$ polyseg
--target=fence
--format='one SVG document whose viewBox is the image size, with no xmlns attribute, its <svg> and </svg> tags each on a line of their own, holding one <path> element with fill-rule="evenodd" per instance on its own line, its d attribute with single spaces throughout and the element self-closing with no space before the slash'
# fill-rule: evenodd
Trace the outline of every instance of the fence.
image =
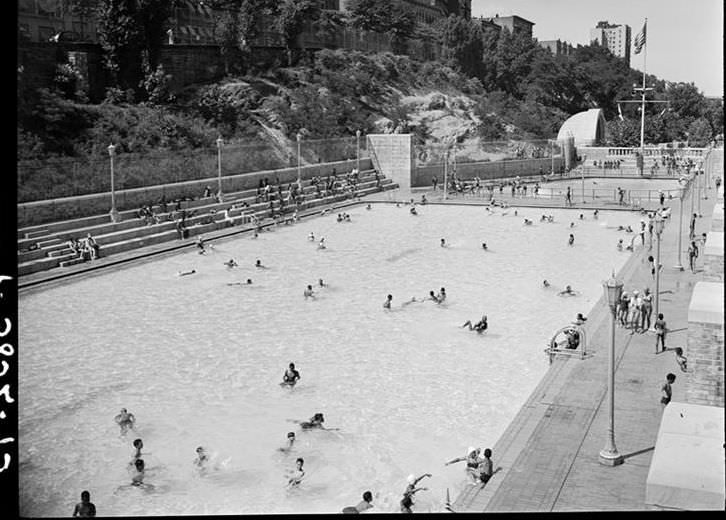
<svg viewBox="0 0 726 520">
<path fill-rule="evenodd" d="M 110 161 L 107 155 L 80 159 L 70 158 L 41 161 L 22 161 L 17 164 L 18 203 L 75 196 L 110 191 Z M 219 167 L 217 147 L 208 147 L 194 150 L 158 152 L 145 154 L 117 153 L 114 158 L 114 187 L 118 190 L 204 179 L 217 176 Z M 262 143 L 222 145 L 221 154 L 222 176 L 293 167 L 297 165 L 297 142 L 288 140 L 275 144 Z M 368 158 L 365 136 L 360 136 L 358 150 L 356 137 L 349 137 L 315 140 L 302 140 L 300 147 L 300 164 L 305 165 L 355 159 L 359 150 L 361 158 Z"/>
<path fill-rule="evenodd" d="M 459 144 L 415 144 L 415 151 L 416 165 L 421 166 L 430 166 L 436 164 L 442 166 L 448 152 L 450 162 L 455 165 L 461 163 L 479 163 L 509 160 L 538 159 L 563 156 L 562 143 L 555 140 L 539 139 L 537 140 L 526 140 L 480 141 L 471 145 Z"/>
</svg>

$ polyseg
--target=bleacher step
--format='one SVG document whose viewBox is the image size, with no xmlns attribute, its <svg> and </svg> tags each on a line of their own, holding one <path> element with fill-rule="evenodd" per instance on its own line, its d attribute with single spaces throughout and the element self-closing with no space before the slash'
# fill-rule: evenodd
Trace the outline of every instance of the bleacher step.
<svg viewBox="0 0 726 520">
<path fill-rule="evenodd" d="M 67 260 L 59 262 L 59 267 L 67 267 L 85 262 L 85 260 L 81 258 L 77 258 L 73 259 Z"/>
<path fill-rule="evenodd" d="M 35 230 L 31 232 L 26 232 L 24 238 L 26 239 L 30 239 L 39 238 L 49 234 L 49 230 L 47 229 L 41 229 L 39 230 Z"/>
<path fill-rule="evenodd" d="M 53 245 L 61 244 L 61 240 L 57 238 L 51 238 L 53 239 L 49 239 L 37 242 L 38 247 L 41 248 Z"/>
</svg>

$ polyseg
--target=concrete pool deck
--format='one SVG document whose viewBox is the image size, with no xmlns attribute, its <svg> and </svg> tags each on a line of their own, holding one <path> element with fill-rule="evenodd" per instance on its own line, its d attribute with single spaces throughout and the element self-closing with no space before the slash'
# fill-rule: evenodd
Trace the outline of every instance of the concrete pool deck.
<svg viewBox="0 0 726 520">
<path fill-rule="evenodd" d="M 655 336 L 651 333 L 633 334 L 627 329 L 617 327 L 615 342 L 615 439 L 618 450 L 625 460 L 622 465 L 612 467 L 601 465 L 598 459 L 599 451 L 605 447 L 608 426 L 607 373 L 610 326 L 609 310 L 602 297 L 591 311 L 586 326 L 589 342 L 587 350 L 594 355 L 583 360 L 558 358 L 492 449 L 494 466 L 503 468 L 484 487 L 472 485 L 461 493 L 451 505 L 455 512 L 643 511 L 658 509 L 645 503 L 647 478 L 663 410 L 660 400 L 660 386 L 670 371 L 678 376 L 673 386 L 673 401 L 684 401 L 685 377 L 677 366 L 672 349 L 685 346 L 689 304 L 695 284 L 703 278 L 703 259 L 699 256 L 696 273 L 672 267 L 677 264 L 678 216 L 675 212 L 663 233 L 661 245 L 660 308 L 671 331 L 666 340 L 667 352 L 655 355 Z M 655 238 L 653 252 L 648 252 L 648 243 L 635 252 L 617 275 L 624 283 L 624 290 L 656 288 L 646 259 L 649 254 L 655 255 Z M 715 197 L 701 201 L 703 217 L 697 221 L 696 236 L 709 230 Z M 684 217 L 683 245 L 687 246 L 688 217 Z M 687 263 L 685 248 L 680 261 Z"/>
</svg>

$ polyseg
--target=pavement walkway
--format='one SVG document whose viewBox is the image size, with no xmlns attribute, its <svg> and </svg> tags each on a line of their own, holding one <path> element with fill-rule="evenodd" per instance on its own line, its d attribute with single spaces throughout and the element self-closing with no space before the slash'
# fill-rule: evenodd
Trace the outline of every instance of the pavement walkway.
<svg viewBox="0 0 726 520">
<path fill-rule="evenodd" d="M 608 356 L 610 340 L 610 313 L 603 296 L 594 307 L 585 326 L 590 356 L 585 359 L 558 357 L 513 421 L 492 449 L 494 466 L 501 468 L 485 487 L 472 485 L 459 495 L 451 506 L 457 512 L 643 511 L 655 508 L 645 504 L 646 481 L 662 415 L 660 386 L 670 371 L 678 376 L 673 386 L 673 401 L 685 401 L 685 379 L 676 362 L 673 349 L 678 346 L 685 347 L 687 335 L 687 314 L 694 286 L 702 277 L 702 264 L 693 274 L 688 268 L 687 256 L 690 195 L 685 196 L 681 261 L 685 267 L 684 272 L 674 268 L 678 259 L 678 201 L 670 201 L 673 213 L 663 233 L 661 245 L 660 306 L 670 332 L 666 339 L 667 352 L 655 354 L 655 335 L 649 332 L 633 334 L 629 329 L 617 328 L 615 340 L 615 439 L 617 448 L 625 460 L 621 466 L 609 467 L 599 463 L 598 454 L 605 446 L 609 419 L 607 393 Z M 646 258 L 656 250 L 654 238 L 653 252 L 649 251 L 648 242 L 634 253 L 618 274 L 627 291 L 649 287 L 655 293 L 655 284 Z M 696 236 L 708 231 L 715 198 L 713 189 L 708 199 L 700 201 L 702 217 L 696 221 Z M 713 164 L 718 175 L 723 177 L 723 162 Z"/>
</svg>

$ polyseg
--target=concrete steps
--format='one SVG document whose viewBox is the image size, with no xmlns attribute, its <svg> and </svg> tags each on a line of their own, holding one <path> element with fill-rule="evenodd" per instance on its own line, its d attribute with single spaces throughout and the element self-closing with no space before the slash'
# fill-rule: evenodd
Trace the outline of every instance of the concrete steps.
<svg viewBox="0 0 726 520">
<path fill-rule="evenodd" d="M 45 246 L 37 250 L 19 253 L 18 271 L 20 276 L 40 271 L 79 264 L 84 261 L 70 251 L 65 242 L 57 237 L 69 234 L 73 236 L 86 236 L 82 231 L 91 232 L 100 247 L 100 256 L 104 257 L 155 244 L 179 240 L 174 221 L 167 221 L 147 226 L 138 217 L 132 220 L 115 224 L 106 223 L 90 228 L 79 228 L 56 232 L 56 236 L 37 242 Z M 197 214 L 186 219 L 186 226 L 190 237 L 207 233 L 230 226 L 224 219 L 223 210 L 242 203 L 241 199 L 220 203 L 205 204 L 206 199 L 196 206 Z M 254 203 L 256 190 L 245 190 L 253 193 L 245 201 L 249 201 L 247 207 L 237 207 L 229 212 L 234 225 L 249 223 L 253 214 L 262 222 L 270 217 L 270 202 Z M 316 190 L 312 184 L 304 187 L 301 201 L 297 208 L 298 212 L 320 206 L 352 199 L 349 193 L 343 193 L 316 198 Z M 389 179 L 381 178 L 380 186 L 376 186 L 375 176 L 371 175 L 359 182 L 356 197 L 399 187 Z M 282 206 L 279 200 L 272 200 L 272 210 L 278 215 L 282 209 L 284 216 L 290 216 L 296 209 L 294 205 Z M 88 229 L 96 231 L 107 230 L 102 234 L 96 234 Z M 88 222 L 87 218 L 81 220 L 84 224 Z"/>
</svg>

